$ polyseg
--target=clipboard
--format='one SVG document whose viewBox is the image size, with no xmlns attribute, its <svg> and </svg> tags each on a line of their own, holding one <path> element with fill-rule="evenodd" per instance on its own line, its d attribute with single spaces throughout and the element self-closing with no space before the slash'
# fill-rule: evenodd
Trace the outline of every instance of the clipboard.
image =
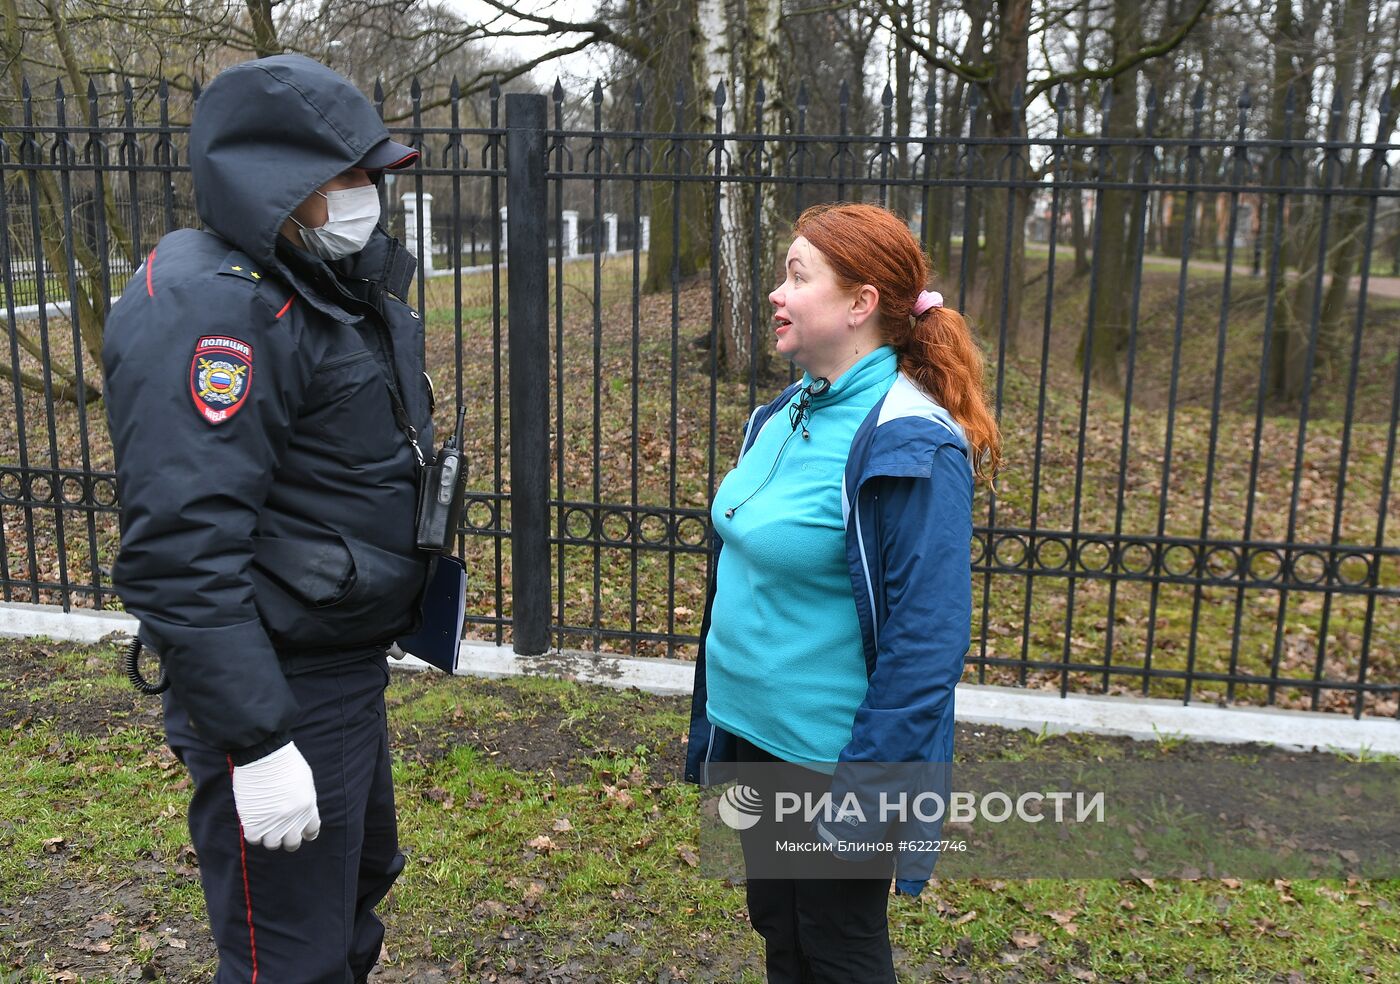
<svg viewBox="0 0 1400 984">
<path fill-rule="evenodd" d="M 465 610 L 466 572 L 464 564 L 455 557 L 443 556 L 437 559 L 435 571 L 424 592 L 421 608 L 422 622 L 418 631 L 410 636 L 400 638 L 395 642 L 402 651 L 450 674 L 455 671 L 462 634 Z"/>
</svg>

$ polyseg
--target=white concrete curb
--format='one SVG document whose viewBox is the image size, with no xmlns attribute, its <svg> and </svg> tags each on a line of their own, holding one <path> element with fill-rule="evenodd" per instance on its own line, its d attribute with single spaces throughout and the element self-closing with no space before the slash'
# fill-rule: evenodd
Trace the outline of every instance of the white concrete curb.
<svg viewBox="0 0 1400 984">
<path fill-rule="evenodd" d="M 48 318 L 68 317 L 70 306 L 68 301 L 50 302 L 45 305 L 46 314 Z M 34 319 L 38 317 L 40 310 L 38 303 L 29 305 L 14 307 L 14 317 L 15 321 Z"/>
<path fill-rule="evenodd" d="M 1400 755 L 1400 720 L 1370 716 L 1357 720 L 1341 714 L 1236 706 L 1183 705 L 1175 701 L 1125 696 L 1073 695 L 1061 698 L 1057 693 L 961 683 L 956 690 L 956 719 L 963 722 L 1054 733 L 1074 732 L 1126 736 L 1141 740 L 1178 739 L 1224 743 L 1256 742 L 1289 749 Z M 495 678 L 538 675 L 670 695 L 691 693 L 695 665 L 689 661 L 612 656 L 564 651 L 534 657 L 520 656 L 507 648 L 468 640 L 461 645 L 457 674 Z M 113 632 L 130 635 L 136 620 L 125 613 L 75 610 L 66 613 L 56 606 L 10 603 L 0 605 L 0 636 L 41 636 L 61 641 L 94 642 Z M 423 669 L 427 665 L 410 657 L 397 665 L 407 669 Z"/>
</svg>

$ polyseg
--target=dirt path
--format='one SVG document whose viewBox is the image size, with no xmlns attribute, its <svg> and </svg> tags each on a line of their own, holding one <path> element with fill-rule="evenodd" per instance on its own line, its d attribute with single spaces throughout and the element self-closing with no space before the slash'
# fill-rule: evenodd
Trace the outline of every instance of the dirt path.
<svg viewBox="0 0 1400 984">
<path fill-rule="evenodd" d="M 1400 277 L 1379 276 L 1372 274 L 1369 279 L 1367 291 L 1368 295 L 1387 299 L 1400 299 Z M 1196 259 L 1192 259 L 1188 265 L 1191 271 L 1202 270 L 1225 271 L 1224 262 Z M 1179 261 L 1164 257 L 1147 257 L 1144 263 L 1161 268 L 1171 267 L 1179 270 Z M 1252 262 L 1233 264 L 1233 276 L 1252 277 Z M 1350 284 L 1352 292 L 1359 292 L 1361 287 L 1361 276 L 1352 276 Z M 1324 277 L 1324 286 L 1330 285 L 1332 278 L 1330 274 Z M 1267 277 L 1268 271 L 1266 267 L 1261 270 L 1260 277 Z M 1290 274 L 1288 278 L 1289 282 L 1295 281 L 1296 277 Z"/>
</svg>

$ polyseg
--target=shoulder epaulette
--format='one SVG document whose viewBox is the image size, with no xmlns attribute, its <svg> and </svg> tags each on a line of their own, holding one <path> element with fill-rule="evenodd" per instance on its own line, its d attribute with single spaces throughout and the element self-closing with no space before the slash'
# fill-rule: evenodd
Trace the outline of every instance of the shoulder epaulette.
<svg viewBox="0 0 1400 984">
<path fill-rule="evenodd" d="M 245 254 L 237 250 L 233 250 L 228 253 L 217 272 L 220 274 L 238 277 L 257 283 L 261 282 L 263 278 L 263 273 Z"/>
</svg>

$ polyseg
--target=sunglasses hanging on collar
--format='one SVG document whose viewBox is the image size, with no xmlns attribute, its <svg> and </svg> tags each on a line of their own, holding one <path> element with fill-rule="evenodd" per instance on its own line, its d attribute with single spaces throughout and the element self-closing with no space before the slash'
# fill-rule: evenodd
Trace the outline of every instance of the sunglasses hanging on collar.
<svg viewBox="0 0 1400 984">
<path fill-rule="evenodd" d="M 801 389 L 798 402 L 789 406 L 789 415 L 792 431 L 784 440 L 780 446 L 768 473 L 758 487 L 740 502 L 725 511 L 725 517 L 732 519 L 737 510 L 761 490 L 771 478 L 785 448 L 793 433 L 801 426 L 804 439 L 810 439 L 810 434 L 804 422 L 810 418 L 812 397 L 821 397 L 830 389 L 831 383 L 826 377 L 818 377 L 810 384 Z"/>
<path fill-rule="evenodd" d="M 825 377 L 818 377 L 810 384 L 802 388 L 798 402 L 789 406 L 789 418 L 794 432 L 801 425 L 804 439 L 810 439 L 810 433 L 805 424 L 806 420 L 810 419 L 812 398 L 824 395 L 831 387 L 830 381 Z"/>
</svg>

